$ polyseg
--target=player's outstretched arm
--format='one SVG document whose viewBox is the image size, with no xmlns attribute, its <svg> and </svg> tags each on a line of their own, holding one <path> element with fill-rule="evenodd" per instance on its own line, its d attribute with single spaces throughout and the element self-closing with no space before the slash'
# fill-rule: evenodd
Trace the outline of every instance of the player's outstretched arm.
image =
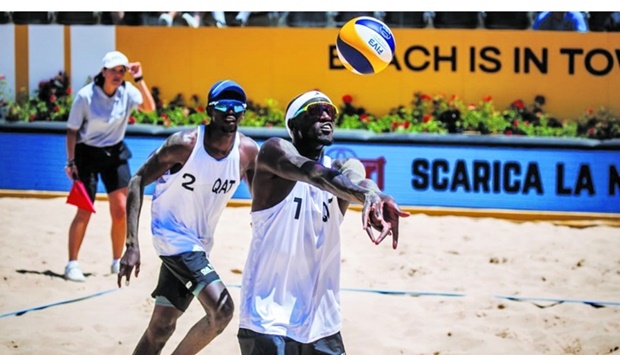
<svg viewBox="0 0 620 355">
<path fill-rule="evenodd" d="M 338 170 L 326 167 L 319 162 L 313 160 L 299 154 L 296 148 L 289 141 L 276 137 L 267 140 L 261 147 L 257 161 L 257 168 L 290 181 L 302 181 L 329 192 L 345 200 L 358 202 L 362 204 L 368 199 L 366 195 L 374 195 L 374 192 L 353 183 Z"/>
</svg>

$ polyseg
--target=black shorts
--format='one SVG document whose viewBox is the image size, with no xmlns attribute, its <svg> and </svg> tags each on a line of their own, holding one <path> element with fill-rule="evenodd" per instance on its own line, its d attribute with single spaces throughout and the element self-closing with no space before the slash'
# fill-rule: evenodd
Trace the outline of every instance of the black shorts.
<svg viewBox="0 0 620 355">
<path fill-rule="evenodd" d="M 193 291 L 200 285 L 204 287 L 216 281 L 221 282 L 220 278 L 210 263 L 204 252 L 187 252 L 176 255 L 168 256 L 160 256 L 162 263 L 160 270 L 158 283 L 151 295 L 154 299 L 158 296 L 163 296 L 178 309 L 184 312 L 188 307 L 194 297 Z"/>
<path fill-rule="evenodd" d="M 311 343 L 300 343 L 288 337 L 258 333 L 248 329 L 240 328 L 237 335 L 242 355 L 333 355 L 345 355 L 345 349 L 340 332 L 320 339 Z"/>
<path fill-rule="evenodd" d="M 92 202 L 96 195 L 99 174 L 108 193 L 127 187 L 131 176 L 129 166 L 127 161 L 131 157 L 131 153 L 127 146 L 122 141 L 115 145 L 107 147 L 95 147 L 87 145 L 83 143 L 78 143 L 75 148 L 75 162 L 78 170 L 79 178 L 84 184 Z"/>
</svg>

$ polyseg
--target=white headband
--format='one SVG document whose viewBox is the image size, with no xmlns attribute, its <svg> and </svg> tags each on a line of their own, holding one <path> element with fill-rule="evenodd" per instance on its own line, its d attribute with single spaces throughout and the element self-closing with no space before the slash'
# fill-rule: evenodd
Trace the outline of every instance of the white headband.
<svg viewBox="0 0 620 355">
<path fill-rule="evenodd" d="M 288 121 L 303 107 L 310 102 L 323 101 L 331 103 L 333 102 L 324 94 L 318 91 L 314 90 L 300 95 L 291 102 L 286 112 L 285 119 L 285 126 L 290 137 L 293 138 L 293 134 L 288 125 Z"/>
</svg>

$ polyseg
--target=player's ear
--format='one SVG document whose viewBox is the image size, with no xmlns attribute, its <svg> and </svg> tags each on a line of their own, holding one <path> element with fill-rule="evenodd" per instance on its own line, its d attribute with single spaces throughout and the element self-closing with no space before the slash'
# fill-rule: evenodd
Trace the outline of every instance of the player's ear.
<svg viewBox="0 0 620 355">
<path fill-rule="evenodd" d="M 295 131 L 295 125 L 293 121 L 295 120 L 292 119 L 290 119 L 286 121 L 286 123 L 289 129 L 293 132 Z"/>
<path fill-rule="evenodd" d="M 213 117 L 213 113 L 214 109 L 212 106 L 208 106 L 208 104 L 205 108 L 206 112 L 209 117 Z"/>
</svg>

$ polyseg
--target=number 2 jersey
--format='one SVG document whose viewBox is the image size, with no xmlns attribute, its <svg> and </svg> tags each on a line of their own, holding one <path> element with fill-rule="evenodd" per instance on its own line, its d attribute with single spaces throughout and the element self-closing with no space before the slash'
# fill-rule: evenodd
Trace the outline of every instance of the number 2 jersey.
<svg viewBox="0 0 620 355">
<path fill-rule="evenodd" d="M 167 256 L 192 251 L 204 251 L 208 256 L 213 246 L 213 236 L 218 221 L 225 207 L 240 184 L 240 137 L 237 132 L 233 146 L 227 157 L 217 160 L 207 153 L 204 146 L 205 126 L 201 124 L 198 128 L 197 141 L 187 161 L 179 171 L 173 174 L 168 172 L 157 180 L 152 199 L 152 218 L 151 229 L 153 237 L 153 244 L 157 254 L 161 256 Z"/>
<path fill-rule="evenodd" d="M 286 336 L 302 343 L 309 343 L 338 332 L 341 326 L 339 293 L 340 287 L 340 234 L 339 229 L 343 216 L 340 210 L 337 197 L 307 183 L 297 182 L 288 196 L 274 207 L 251 213 L 253 235 L 241 285 L 240 327 L 252 330 L 259 333 Z M 330 166 L 326 160 L 323 165 Z"/>
</svg>

